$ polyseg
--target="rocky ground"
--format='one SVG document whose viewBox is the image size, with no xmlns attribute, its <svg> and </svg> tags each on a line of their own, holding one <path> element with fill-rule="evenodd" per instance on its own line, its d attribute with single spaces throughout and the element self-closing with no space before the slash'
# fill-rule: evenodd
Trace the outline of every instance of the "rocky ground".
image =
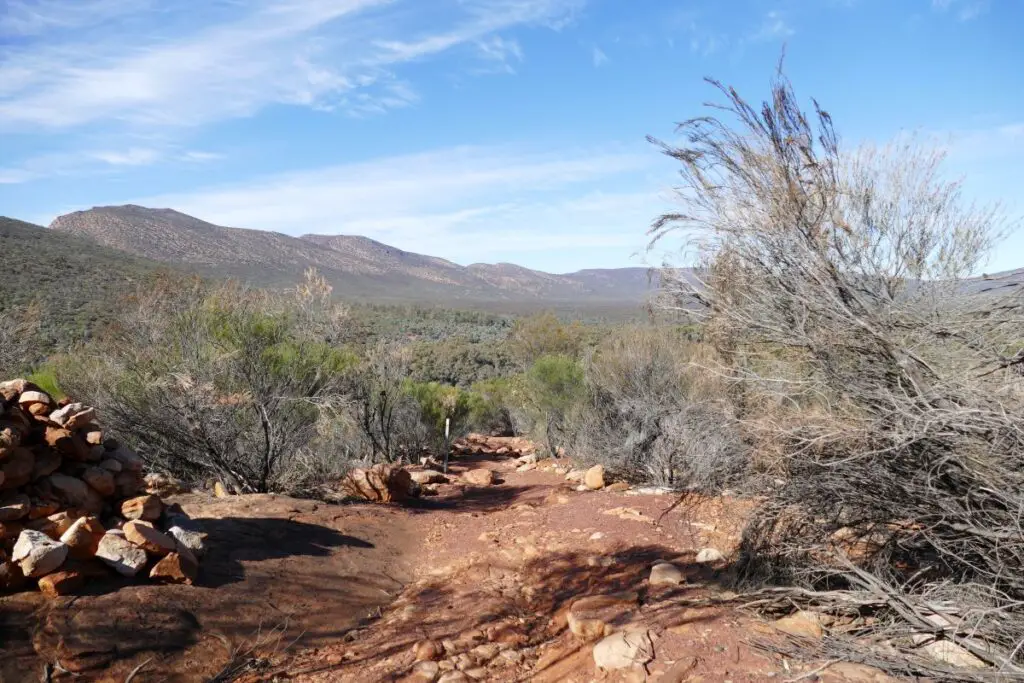
<svg viewBox="0 0 1024 683">
<path fill-rule="evenodd" d="M 60 669 L 77 670 L 76 680 L 133 681 L 280 680 L 305 681 L 631 681 L 885 681 L 881 672 L 850 664 L 784 660 L 751 647 L 751 639 L 783 637 L 780 628 L 814 636 L 815 623 L 770 624 L 721 602 L 731 597 L 723 581 L 726 569 L 711 548 L 727 555 L 735 547 L 746 504 L 737 498 L 715 498 L 674 510 L 655 523 L 675 498 L 614 485 L 595 491 L 566 480 L 564 465 L 548 461 L 524 466 L 506 453 L 479 453 L 454 460 L 448 483 L 431 485 L 435 494 L 405 505 L 327 504 L 275 496 L 212 497 L 195 493 L 173 498 L 210 533 L 210 549 L 196 586 L 148 586 L 125 582 L 95 588 L 89 595 L 52 601 L 30 593 L 0 599 L 0 681 L 73 680 Z M 481 467 L 496 472 L 496 484 L 470 486 L 462 477 Z"/>
</svg>

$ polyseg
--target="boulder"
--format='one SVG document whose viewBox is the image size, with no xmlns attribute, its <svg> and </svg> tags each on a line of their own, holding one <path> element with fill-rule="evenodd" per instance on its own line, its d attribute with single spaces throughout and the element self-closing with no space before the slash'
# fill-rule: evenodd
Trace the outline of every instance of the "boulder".
<svg viewBox="0 0 1024 683">
<path fill-rule="evenodd" d="M 19 378 L 12 380 L 0 382 L 0 396 L 5 402 L 10 401 L 26 391 L 32 390 L 36 387 L 24 379 Z"/>
<path fill-rule="evenodd" d="M 12 552 L 11 559 L 19 564 L 23 574 L 27 577 L 33 578 L 43 576 L 58 569 L 67 557 L 69 548 L 62 543 L 54 540 L 40 531 L 25 529 L 20 534 Z"/>
<path fill-rule="evenodd" d="M 342 490 L 348 495 L 378 503 L 398 502 L 408 499 L 413 485 L 413 481 L 408 471 L 397 465 L 385 464 L 378 464 L 366 469 L 354 469 L 346 476 L 341 485 Z"/>
<path fill-rule="evenodd" d="M 76 559 L 87 559 L 95 556 L 99 543 L 105 534 L 105 530 L 100 522 L 96 517 L 89 516 L 79 518 L 68 527 L 60 537 L 60 541 L 69 547 L 69 556 Z"/>
<path fill-rule="evenodd" d="M 686 582 L 685 576 L 678 566 L 666 562 L 662 562 L 656 564 L 652 567 L 648 583 L 652 586 L 661 585 L 678 585 Z"/>
<path fill-rule="evenodd" d="M 27 584 L 27 580 L 18 564 L 4 557 L 2 551 L 0 551 L 0 593 L 7 592 L 12 592 L 20 590 Z"/>
<path fill-rule="evenodd" d="M 696 557 L 696 562 L 704 564 L 722 561 L 725 559 L 724 554 L 715 548 L 708 547 L 700 550 Z"/>
<path fill-rule="evenodd" d="M 617 594 L 590 596 L 577 599 L 570 606 L 566 616 L 569 629 L 576 636 L 585 641 L 592 641 L 607 635 L 614 630 L 615 625 L 623 623 L 633 614 L 637 607 L 638 597 L 636 593 L 628 592 Z"/>
<path fill-rule="evenodd" d="M 47 517 L 47 520 L 53 524 L 58 538 L 68 531 L 78 519 L 80 517 L 72 515 L 69 511 L 59 511 Z"/>
<path fill-rule="evenodd" d="M 50 419 L 58 423 L 66 429 L 71 430 L 78 429 L 87 425 L 94 421 L 95 417 L 95 410 L 81 403 L 70 403 L 49 414 Z"/>
<path fill-rule="evenodd" d="M 43 392 L 39 391 L 24 391 L 18 398 L 18 404 L 23 408 L 32 412 L 32 405 L 41 405 L 45 408 L 49 407 L 52 402 L 50 396 Z"/>
<path fill-rule="evenodd" d="M 104 468 L 93 466 L 86 469 L 82 474 L 82 479 L 91 487 L 101 495 L 107 497 L 113 496 L 116 490 L 116 487 L 114 474 Z"/>
<path fill-rule="evenodd" d="M 155 521 L 159 519 L 163 510 L 163 505 L 161 501 L 158 497 L 151 495 L 143 495 L 123 501 L 120 508 L 122 516 L 129 520 L 136 520 Z"/>
<path fill-rule="evenodd" d="M 820 617 L 817 613 L 801 610 L 798 611 L 785 617 L 779 619 L 774 622 L 776 628 L 788 634 L 813 639 L 820 639 L 823 635 L 823 630 Z"/>
<path fill-rule="evenodd" d="M 176 543 L 174 538 L 156 529 L 151 522 L 136 519 L 129 521 L 122 527 L 127 540 L 153 555 L 160 556 L 166 555 L 176 550 Z"/>
<path fill-rule="evenodd" d="M 73 460 L 84 462 L 89 458 L 90 448 L 83 438 L 76 433 L 64 427 L 47 426 L 44 435 L 45 443 L 53 448 L 63 456 Z"/>
<path fill-rule="evenodd" d="M 167 528 L 167 534 L 175 540 L 176 548 L 179 552 L 181 547 L 186 548 L 196 556 L 201 557 L 205 554 L 206 550 L 205 535 L 198 531 L 186 528 L 176 524 Z"/>
<path fill-rule="evenodd" d="M 463 480 L 470 484 L 477 486 L 489 486 L 495 483 L 496 476 L 493 470 L 482 468 L 466 471 L 462 476 Z"/>
<path fill-rule="evenodd" d="M 636 666 L 641 666 L 654 659 L 654 646 L 647 631 L 626 631 L 612 634 L 599 641 L 594 647 L 593 656 L 596 666 L 607 671 L 630 668 Z"/>
<path fill-rule="evenodd" d="M 108 438 L 104 445 L 107 451 L 107 457 L 111 458 L 120 462 L 123 470 L 134 472 L 141 472 L 144 467 L 144 463 L 143 459 L 130 449 L 117 443 Z M 110 447 L 112 443 L 117 446 L 113 451 Z"/>
<path fill-rule="evenodd" d="M 195 558 L 187 551 L 182 552 L 175 552 L 168 554 L 159 560 L 150 571 L 151 580 L 162 583 L 173 583 L 191 585 L 196 581 L 198 574 L 198 564 Z"/>
<path fill-rule="evenodd" d="M 445 655 L 444 649 L 440 644 L 435 641 L 427 639 L 419 641 L 414 645 L 413 650 L 414 660 L 418 662 L 423 661 L 432 661 L 440 659 Z"/>
<path fill-rule="evenodd" d="M 0 523 L 16 521 L 27 517 L 31 508 L 31 501 L 28 496 L 23 494 L 10 493 L 0 497 Z"/>
<path fill-rule="evenodd" d="M 139 494 L 143 486 L 143 480 L 140 472 L 129 470 L 123 470 L 115 476 L 116 496 L 126 498 L 133 497 Z"/>
<path fill-rule="evenodd" d="M 122 465 L 120 461 L 112 458 L 108 458 L 100 461 L 98 466 L 115 474 L 122 472 Z"/>
<path fill-rule="evenodd" d="M 95 557 L 109 566 L 122 575 L 129 577 L 133 577 L 144 568 L 148 560 L 145 551 L 131 543 L 122 534 L 112 531 L 108 531 L 99 542 Z"/>
<path fill-rule="evenodd" d="M 143 482 L 146 493 L 162 496 L 168 496 L 184 492 L 188 489 L 181 481 L 172 476 L 162 473 L 153 473 L 145 474 Z"/>
<path fill-rule="evenodd" d="M 33 480 L 37 480 L 50 475 L 58 470 L 62 463 L 62 459 L 60 455 L 50 447 L 41 447 L 36 450 L 31 478 Z"/>
<path fill-rule="evenodd" d="M 23 486 L 31 481 L 35 460 L 35 456 L 31 450 L 21 447 L 14 447 L 6 459 L 0 462 L 0 470 L 3 474 L 3 481 L 0 485 L 0 489 L 11 489 Z"/>
<path fill-rule="evenodd" d="M 434 683 L 440 674 L 440 669 L 438 663 L 434 661 L 420 661 L 413 666 L 409 675 L 402 680 L 406 683 Z"/>
<path fill-rule="evenodd" d="M 427 470 L 411 471 L 410 474 L 412 481 L 421 485 L 447 483 L 448 479 L 444 474 L 436 470 L 426 469 Z"/>
<path fill-rule="evenodd" d="M 58 473 L 49 476 L 48 480 L 53 489 L 70 507 L 78 508 L 96 513 L 101 512 L 103 505 L 103 500 L 101 496 L 81 479 Z"/>
<path fill-rule="evenodd" d="M 961 646 L 945 640 L 938 640 L 927 643 L 919 649 L 933 659 L 940 662 L 961 668 L 978 669 L 986 668 L 987 664 L 983 661 Z"/>
<path fill-rule="evenodd" d="M 604 477 L 605 473 L 605 468 L 601 465 L 595 465 L 586 471 L 583 477 L 583 483 L 589 490 L 597 490 L 603 488 L 605 485 Z"/>
<path fill-rule="evenodd" d="M 40 578 L 38 584 L 40 590 L 42 594 L 50 598 L 55 598 L 76 593 L 84 586 L 86 577 L 82 572 L 75 570 L 66 570 L 52 573 Z"/>
</svg>

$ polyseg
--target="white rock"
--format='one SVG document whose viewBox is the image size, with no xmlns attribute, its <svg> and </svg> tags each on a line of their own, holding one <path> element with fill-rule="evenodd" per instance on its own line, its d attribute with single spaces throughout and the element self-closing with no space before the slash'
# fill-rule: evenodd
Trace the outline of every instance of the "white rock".
<svg viewBox="0 0 1024 683">
<path fill-rule="evenodd" d="M 64 544 L 51 538 L 42 532 L 24 528 L 19 535 L 12 552 L 11 559 L 19 564 L 23 574 L 27 577 L 40 577 L 53 572 L 59 568 L 67 557 L 69 548 Z"/>
<path fill-rule="evenodd" d="M 585 474 L 585 471 L 580 469 L 571 469 L 565 476 L 565 480 L 571 482 L 582 482 L 583 478 Z"/>
<path fill-rule="evenodd" d="M 418 471 L 410 471 L 410 475 L 413 482 L 421 485 L 441 483 L 447 483 L 448 479 L 444 474 L 438 471 L 429 469 Z"/>
<path fill-rule="evenodd" d="M 649 585 L 653 586 L 658 585 L 677 585 L 685 583 L 685 577 L 682 571 L 676 565 L 665 562 L 654 564 L 652 568 L 649 579 Z"/>
<path fill-rule="evenodd" d="M 117 533 L 107 532 L 100 541 L 95 557 L 125 576 L 132 577 L 144 568 L 147 562 L 146 552 L 133 544 L 126 539 L 123 532 Z"/>
<path fill-rule="evenodd" d="M 583 482 L 589 490 L 597 490 L 605 487 L 605 468 L 600 464 L 592 467 L 584 473 Z"/>
<path fill-rule="evenodd" d="M 175 541 L 178 547 L 179 553 L 181 547 L 186 548 L 198 557 L 202 557 L 206 552 L 205 536 L 201 532 L 183 527 L 175 524 L 167 529 L 167 534 L 171 536 Z"/>
<path fill-rule="evenodd" d="M 624 492 L 624 495 L 652 495 L 657 496 L 670 494 L 675 492 L 674 489 L 668 487 L 652 486 L 644 487 L 633 488 Z"/>
<path fill-rule="evenodd" d="M 521 456 L 516 461 L 521 465 L 534 465 L 538 462 L 538 458 L 536 454 L 529 454 Z"/>
<path fill-rule="evenodd" d="M 699 551 L 696 557 L 696 561 L 699 563 L 711 563 L 721 561 L 725 559 L 724 555 L 718 550 L 709 546 Z"/>
<path fill-rule="evenodd" d="M 596 665 L 600 668 L 607 670 L 616 670 L 644 664 L 654 659 L 654 649 L 652 641 L 646 631 L 617 632 L 604 638 L 594 646 L 593 657 Z"/>
<path fill-rule="evenodd" d="M 938 661 L 958 667 L 979 669 L 987 667 L 986 663 L 962 647 L 946 640 L 932 641 L 920 648 L 924 652 L 932 658 Z"/>
</svg>

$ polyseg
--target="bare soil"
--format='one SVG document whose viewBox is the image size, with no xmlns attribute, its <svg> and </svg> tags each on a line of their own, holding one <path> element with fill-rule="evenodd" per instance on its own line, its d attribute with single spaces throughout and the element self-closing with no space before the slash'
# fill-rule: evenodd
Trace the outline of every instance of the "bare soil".
<svg viewBox="0 0 1024 683">
<path fill-rule="evenodd" d="M 620 626 L 642 626 L 651 632 L 656 655 L 643 674 L 653 681 L 886 681 L 880 672 L 851 665 L 786 661 L 751 648 L 750 639 L 779 636 L 769 624 L 729 606 L 684 607 L 680 599 L 729 596 L 724 566 L 696 563 L 698 550 L 711 546 L 727 554 L 735 548 L 748 503 L 731 497 L 707 499 L 672 511 L 655 523 L 675 497 L 610 491 L 578 491 L 553 469 L 565 465 L 548 461 L 532 471 L 516 472 L 515 460 L 492 454 L 458 458 L 452 465 L 452 483 L 440 486 L 439 494 L 402 507 L 365 504 L 333 505 L 278 496 L 242 496 L 220 499 L 194 493 L 176 499 L 211 535 L 198 586 L 151 586 L 112 582 L 89 595 L 50 601 L 33 592 L 0 599 L 0 681 L 39 681 L 48 665 L 53 680 L 73 680 L 54 666 L 76 671 L 82 681 L 134 681 L 208 682 L 229 668 L 236 673 L 219 680 L 330 682 L 394 681 L 408 675 L 414 662 L 413 645 L 427 639 L 450 647 L 449 661 L 483 643 L 496 643 L 509 653 L 471 670 L 485 681 L 637 681 L 637 675 L 597 671 L 589 644 L 582 643 L 566 629 L 566 611 L 572 600 L 585 596 L 635 592 L 637 606 Z M 649 569 L 658 561 L 672 561 L 684 571 L 686 583 L 675 586 L 648 586 Z M 500 482 L 487 488 L 459 484 L 460 472 L 484 466 L 499 472 Z"/>
</svg>

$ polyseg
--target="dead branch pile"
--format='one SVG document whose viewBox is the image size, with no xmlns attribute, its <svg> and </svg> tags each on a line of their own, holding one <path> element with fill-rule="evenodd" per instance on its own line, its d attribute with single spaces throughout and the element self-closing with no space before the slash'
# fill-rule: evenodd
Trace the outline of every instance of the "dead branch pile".
<svg viewBox="0 0 1024 683">
<path fill-rule="evenodd" d="M 892 623 L 931 628 L 933 638 L 953 643 L 1006 674 L 1022 663 L 1024 636 L 1024 440 L 1024 305 L 1018 281 L 972 280 L 1005 227 L 997 212 L 963 205 L 959 183 L 945 181 L 939 172 L 942 155 L 907 142 L 885 149 L 844 150 L 828 113 L 816 106 L 813 116 L 801 111 L 789 83 L 779 75 L 770 100 L 756 110 L 731 89 L 715 83 L 726 99 L 721 114 L 682 123 L 683 146 L 663 145 L 664 152 L 682 163 L 681 212 L 664 216 L 653 225 L 654 239 L 685 229 L 701 266 L 695 278 L 667 268 L 662 278 L 670 294 L 669 305 L 701 318 L 726 363 L 715 371 L 728 374 L 749 403 L 762 409 L 745 415 L 745 427 L 762 442 L 772 442 L 783 455 L 788 483 L 773 492 L 745 532 L 741 569 L 746 580 L 771 580 L 811 588 L 876 593 Z M 936 618 L 952 620 L 957 626 L 936 628 Z"/>
<path fill-rule="evenodd" d="M 132 577 L 145 571 L 153 582 L 190 583 L 196 578 L 198 559 L 204 549 L 204 537 L 179 508 L 165 506 L 158 496 L 146 493 L 142 458 L 104 433 L 97 421 L 95 410 L 78 402 L 58 401 L 25 379 L 0 383 L 0 591 L 17 591 L 34 584 L 49 597 L 77 593 L 91 580 L 117 574 Z"/>
</svg>

